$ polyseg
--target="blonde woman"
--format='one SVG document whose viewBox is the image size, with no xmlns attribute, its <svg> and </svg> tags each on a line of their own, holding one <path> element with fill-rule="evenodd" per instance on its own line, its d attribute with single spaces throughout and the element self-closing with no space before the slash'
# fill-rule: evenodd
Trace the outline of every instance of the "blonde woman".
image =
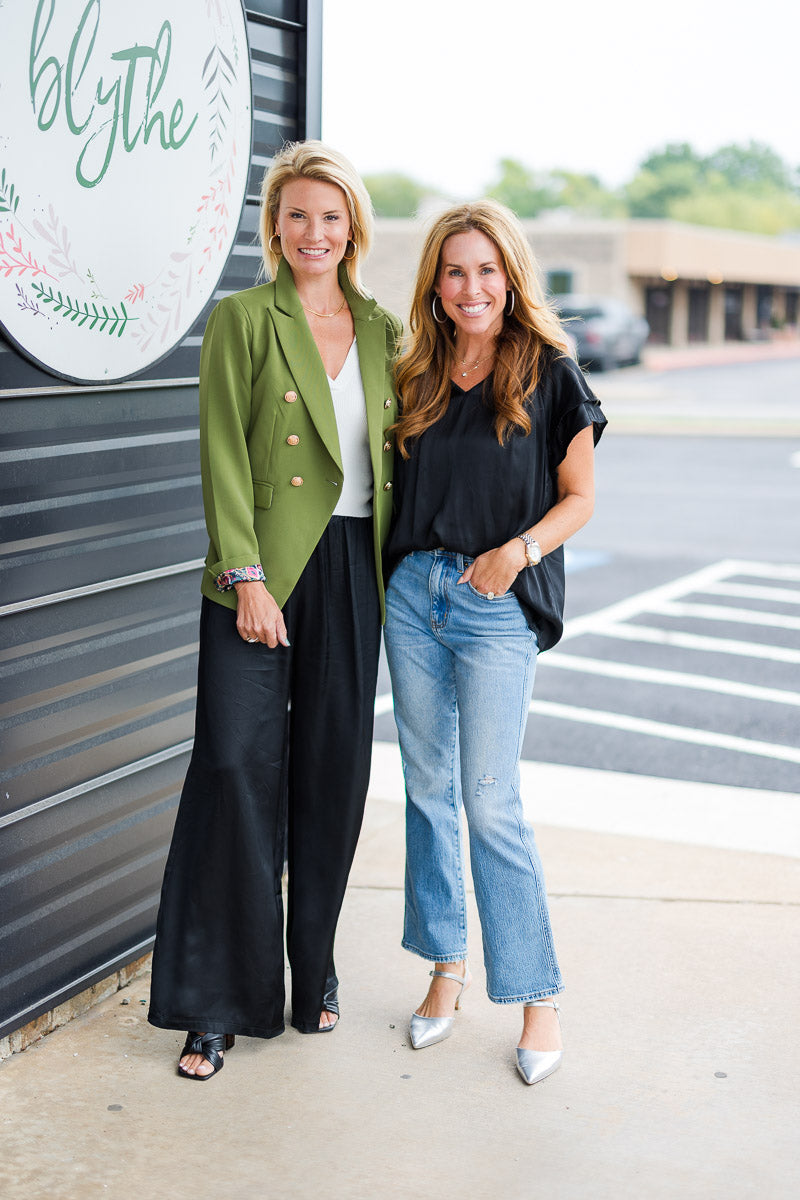
<svg viewBox="0 0 800 1200">
<path fill-rule="evenodd" d="M 532 832 L 525 822 L 519 792 L 519 762 L 538 654 L 556 643 L 561 634 L 564 593 L 563 543 L 589 520 L 593 507 L 593 451 L 606 420 L 573 359 L 557 319 L 542 298 L 528 242 L 512 212 L 489 200 L 450 209 L 436 220 L 424 245 L 413 297 L 410 342 L 396 369 L 401 415 L 396 428 L 395 517 L 385 556 L 388 584 L 386 640 L 407 790 L 407 857 L 404 947 L 435 964 L 427 996 L 411 1018 L 411 1044 L 419 1050 L 449 1037 L 462 993 L 468 985 L 466 910 L 460 810 L 465 809 L 490 1000 L 523 1005 L 523 1028 L 517 1051 L 517 1066 L 525 1082 L 533 1085 L 559 1067 L 562 1051 L 556 996 L 563 987 L 554 947 L 542 871 Z"/>
<path fill-rule="evenodd" d="M 210 546 L 203 578 L 196 736 L 165 873 L 154 956 L 150 1021 L 159 1027 L 190 1030 L 178 1065 L 181 1076 L 202 1081 L 218 1073 L 235 1034 L 272 1038 L 284 1030 L 284 968 L 281 876 L 285 851 L 289 866 L 287 944 L 292 984 L 292 1025 L 302 1033 L 332 1032 L 339 1013 L 333 954 L 334 935 L 363 814 L 369 771 L 383 595 L 379 553 L 390 522 L 393 439 L 386 435 L 396 416 L 392 366 L 400 322 L 366 295 L 359 272 L 372 238 L 372 210 L 364 184 L 344 156 L 317 141 L 287 145 L 266 173 L 262 191 L 261 240 L 270 282 L 223 299 L 210 316 L 203 343 L 200 371 L 202 483 Z M 284 842 L 288 790 L 288 848 Z"/>
</svg>

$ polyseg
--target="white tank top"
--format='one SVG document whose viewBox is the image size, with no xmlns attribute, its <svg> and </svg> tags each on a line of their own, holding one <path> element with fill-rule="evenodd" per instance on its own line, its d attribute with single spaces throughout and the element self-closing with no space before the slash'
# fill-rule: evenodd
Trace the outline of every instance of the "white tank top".
<svg viewBox="0 0 800 1200">
<path fill-rule="evenodd" d="M 327 376 L 335 412 L 344 478 L 340 496 L 334 511 L 338 516 L 366 517 L 372 515 L 373 477 L 369 449 L 365 394 L 361 377 L 357 344 L 354 338 L 344 364 L 335 380 Z"/>
</svg>

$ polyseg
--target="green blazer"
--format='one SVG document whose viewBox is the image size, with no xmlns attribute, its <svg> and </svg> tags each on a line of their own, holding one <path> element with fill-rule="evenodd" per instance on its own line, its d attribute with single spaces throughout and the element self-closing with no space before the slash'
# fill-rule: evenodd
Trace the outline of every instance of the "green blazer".
<svg viewBox="0 0 800 1200">
<path fill-rule="evenodd" d="M 236 589 L 219 592 L 214 579 L 224 571 L 262 563 L 267 587 L 280 607 L 287 601 L 333 513 L 344 478 L 333 405 L 324 367 L 304 314 L 289 267 L 282 260 L 275 281 L 226 297 L 213 309 L 204 336 L 200 366 L 200 433 L 203 498 L 210 544 L 200 589 L 210 600 L 235 609 Z M 393 438 L 386 432 L 398 417 L 392 367 L 402 326 L 398 318 L 355 292 L 341 263 L 338 276 L 353 316 L 366 403 L 368 434 L 374 484 L 373 515 L 376 576 L 384 616 L 381 547 L 388 531 L 392 508 Z"/>
</svg>

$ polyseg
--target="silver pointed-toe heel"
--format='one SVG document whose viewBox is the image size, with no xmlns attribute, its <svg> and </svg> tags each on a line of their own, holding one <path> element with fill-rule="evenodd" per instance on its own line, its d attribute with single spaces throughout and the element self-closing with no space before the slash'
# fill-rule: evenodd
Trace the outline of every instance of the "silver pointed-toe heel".
<svg viewBox="0 0 800 1200">
<path fill-rule="evenodd" d="M 409 1029 L 411 1042 L 413 1049 L 421 1049 L 442 1041 L 449 1037 L 453 1031 L 454 1017 L 438 1017 L 428 1018 L 413 1012 L 410 1021 Z M 450 972 L 438 972 L 434 970 L 430 971 L 431 977 L 438 976 L 456 981 L 462 986 L 455 1002 L 455 1011 L 459 1010 L 464 990 L 472 980 L 465 961 L 464 975 L 460 976 Z"/>
<path fill-rule="evenodd" d="M 517 1047 L 516 1052 L 517 1068 L 524 1082 L 529 1085 L 536 1084 L 554 1072 L 560 1067 L 563 1056 L 563 1050 L 549 1051 L 538 1051 L 525 1049 Z M 541 1000 L 526 1003 L 523 1007 L 549 1007 L 555 1009 L 560 1025 L 560 1005 L 554 1001 Z"/>
</svg>

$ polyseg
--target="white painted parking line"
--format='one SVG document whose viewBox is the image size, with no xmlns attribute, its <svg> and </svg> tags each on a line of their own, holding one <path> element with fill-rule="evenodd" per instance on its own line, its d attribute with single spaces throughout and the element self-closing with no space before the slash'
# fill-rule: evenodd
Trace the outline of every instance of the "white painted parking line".
<svg viewBox="0 0 800 1200">
<path fill-rule="evenodd" d="M 703 590 L 708 594 L 729 596 L 736 598 L 791 604 L 800 604 L 800 590 L 779 587 L 775 588 L 756 585 L 720 582 L 715 584 L 707 584 Z"/>
<path fill-rule="evenodd" d="M 660 604 L 651 606 L 649 611 L 661 615 L 692 619 L 697 619 L 756 625 L 793 630 L 800 630 L 800 617 L 725 606 L 699 603 L 685 603 L 670 601 Z"/>
<path fill-rule="evenodd" d="M 691 634 L 678 631 L 640 625 L 620 625 L 605 625 L 595 630 L 585 630 L 602 636 L 635 642 L 644 642 L 706 652 L 711 652 L 800 665 L 800 650 L 765 644 Z"/>
<path fill-rule="evenodd" d="M 789 564 L 767 564 L 750 561 L 728 560 L 718 565 L 727 567 L 726 575 L 744 574 L 771 579 L 777 579 L 800 583 L 800 566 Z"/>
<path fill-rule="evenodd" d="M 800 748 L 748 739 L 713 731 L 673 725 L 649 719 L 562 704 L 554 702 L 533 700 L 528 711 L 542 716 L 588 724 L 675 741 L 713 747 L 763 757 L 796 763 L 800 763 Z"/>
<path fill-rule="evenodd" d="M 562 642 L 586 633 L 602 632 L 605 626 L 618 623 L 652 610 L 654 606 L 678 599 L 691 592 L 702 591 L 706 584 L 717 582 L 733 572 L 730 570 L 732 559 L 714 564 L 660 586 L 627 598 L 598 611 L 568 620 L 564 627 Z"/>
<path fill-rule="evenodd" d="M 543 655 L 538 670 L 556 668 L 637 682 L 705 691 L 800 707 L 800 693 L 742 683 L 737 681 L 679 671 L 666 670 L 622 662 L 604 660 L 551 651 Z"/>
<path fill-rule="evenodd" d="M 562 642 L 587 633 L 602 633 L 610 626 L 658 609 L 666 603 L 679 600 L 691 593 L 702 592 L 710 586 L 723 582 L 732 576 L 739 575 L 800 583 L 800 566 L 768 564 L 747 560 L 732 560 L 723 560 L 665 584 L 627 598 L 598 611 L 571 619 L 565 623 Z"/>
</svg>

